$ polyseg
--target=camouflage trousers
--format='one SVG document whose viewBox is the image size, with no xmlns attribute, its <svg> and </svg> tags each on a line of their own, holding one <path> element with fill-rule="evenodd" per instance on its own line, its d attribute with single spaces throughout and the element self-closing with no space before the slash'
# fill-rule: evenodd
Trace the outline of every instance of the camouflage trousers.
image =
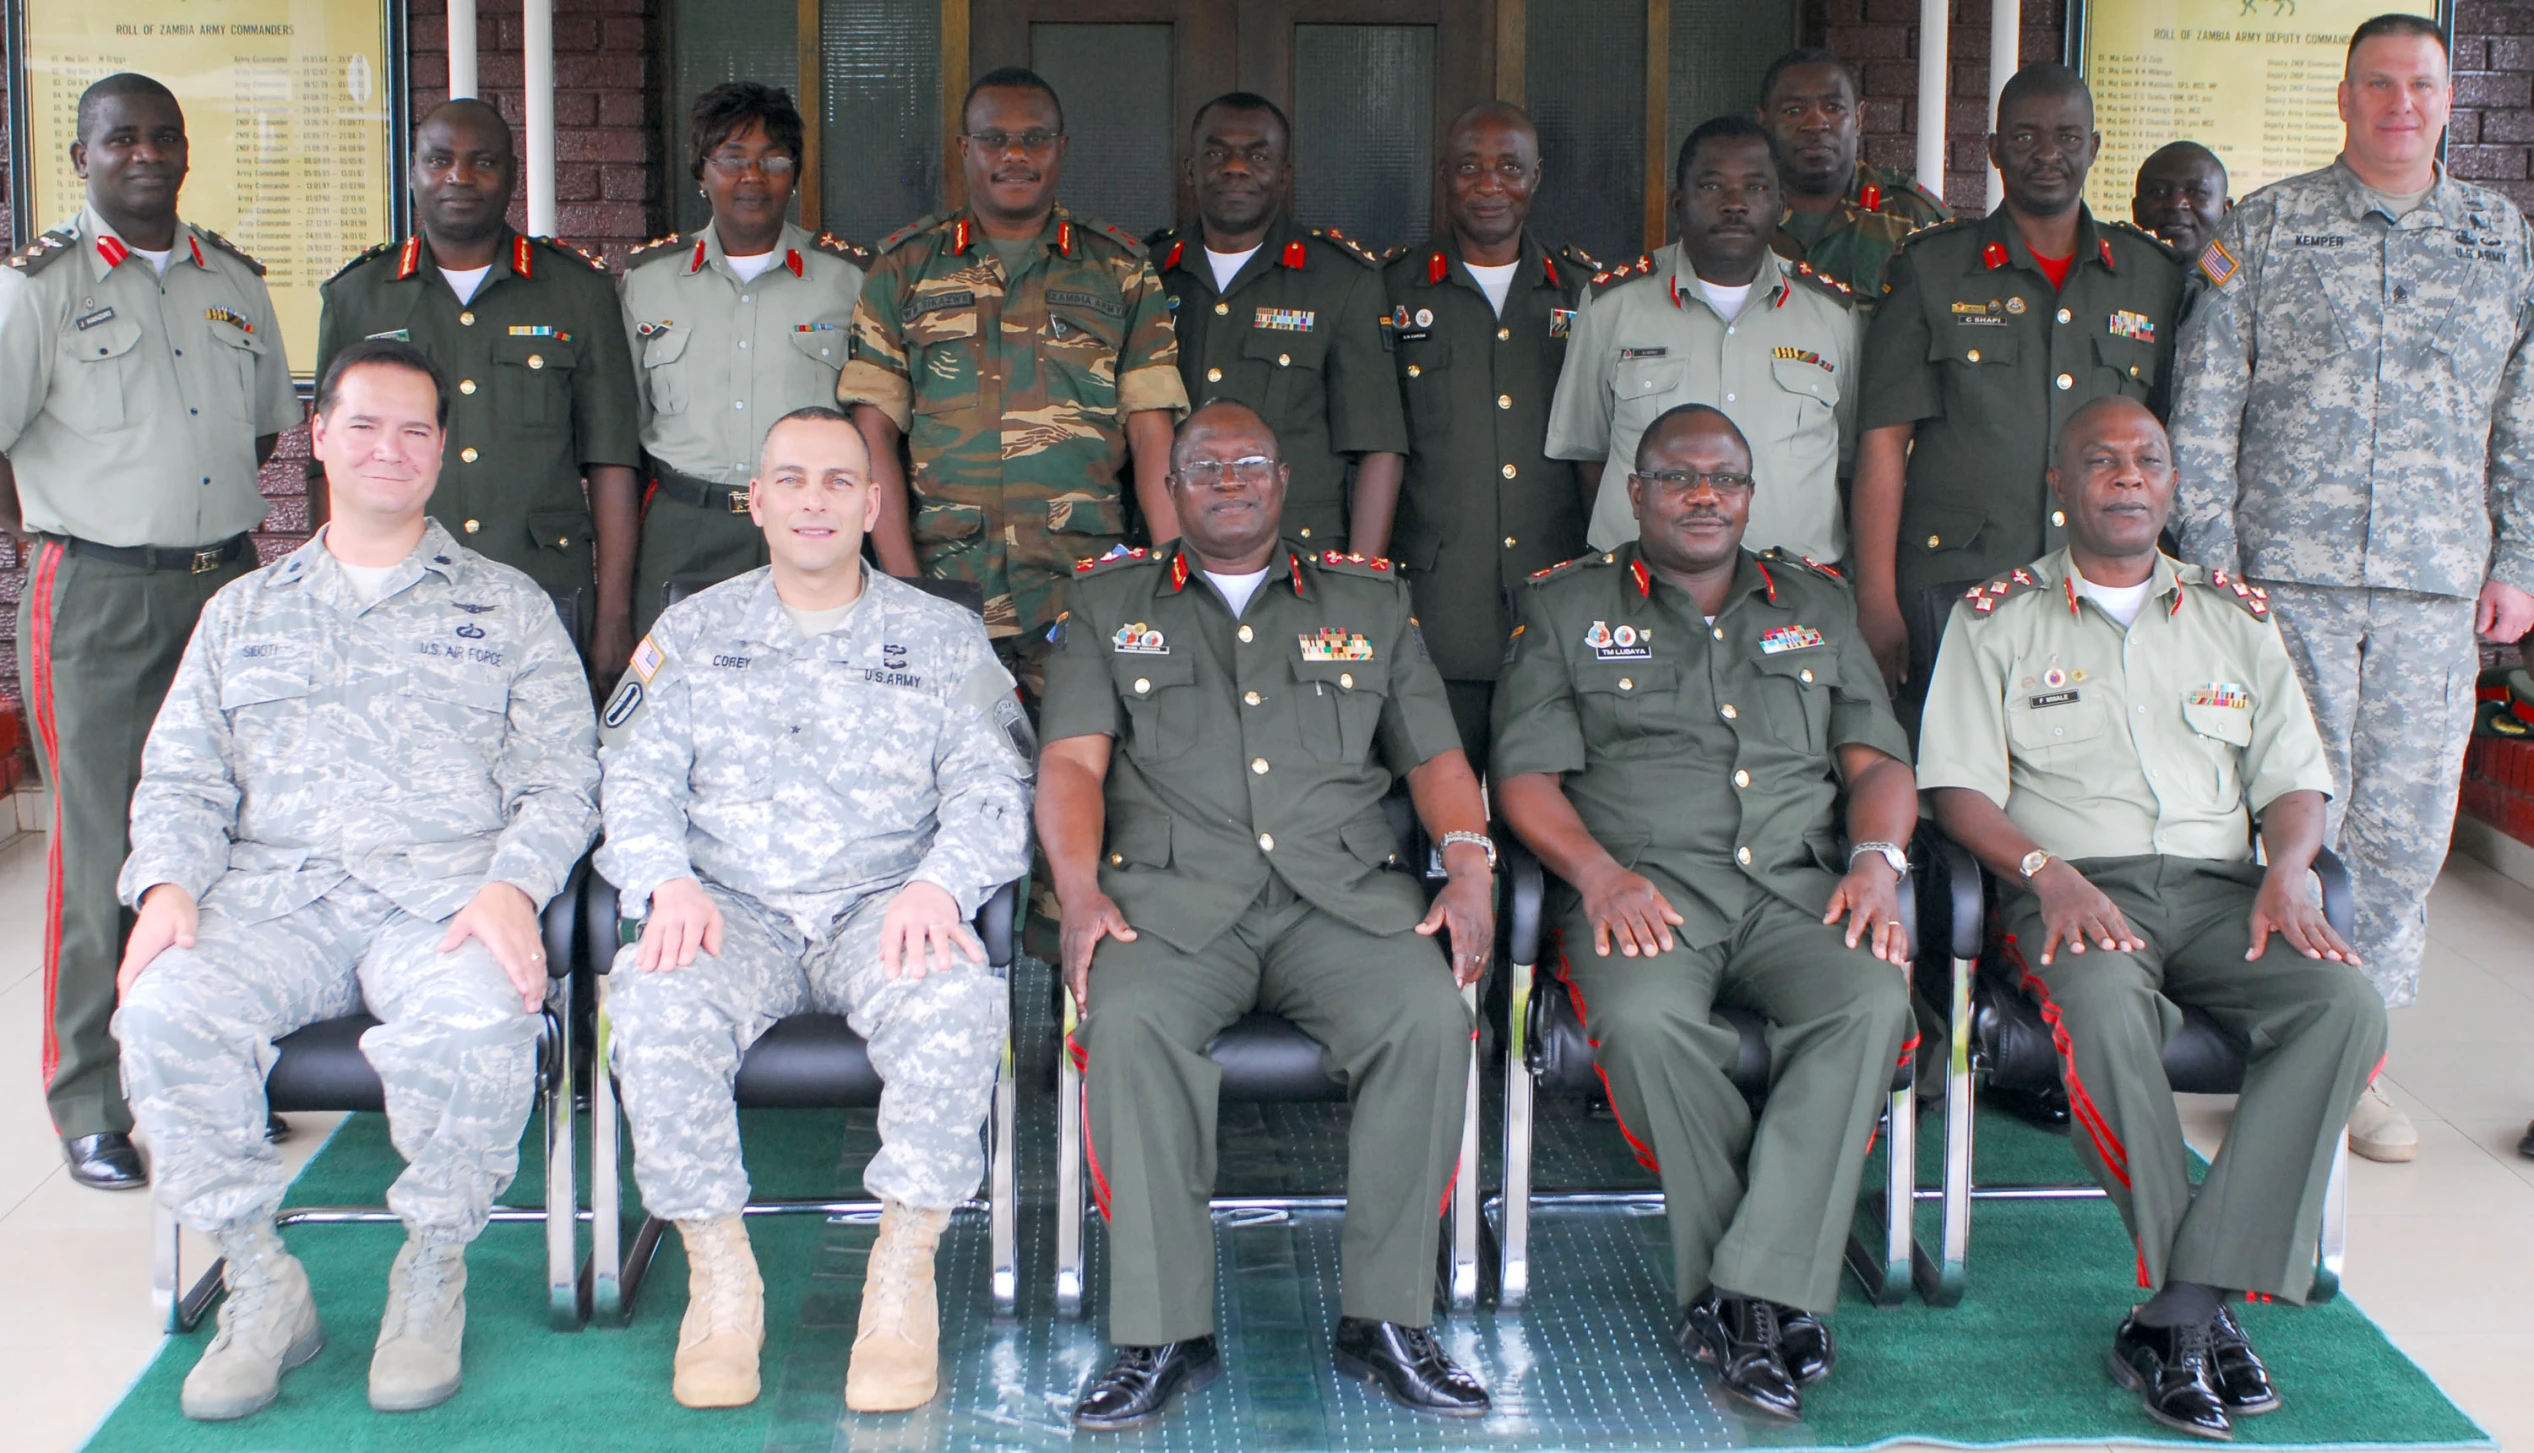
<svg viewBox="0 0 2534 1453">
<path fill-rule="evenodd" d="M 2412 592 L 2266 582 L 2273 613 L 2312 707 L 2335 786 L 2326 835 L 2348 868 L 2355 911 L 2355 943 L 2389 1008 L 2413 1003 L 2426 944 L 2426 902 L 2448 851 L 2459 791 L 2462 760 L 2474 717 L 2478 657 L 2473 635 L 2474 600 Z"/>
<path fill-rule="evenodd" d="M 647 1211 L 668 1220 L 685 1220 L 737 1213 L 749 1198 L 732 1087 L 746 1050 L 779 1019 L 803 1012 L 841 1013 L 867 1042 L 871 1063 L 884 1084 L 877 1117 L 882 1146 L 863 1172 L 869 1193 L 925 1210 L 954 1207 L 975 1192 L 985 1168 L 981 1140 L 1007 1024 L 1006 982 L 961 957 L 956 969 L 892 981 L 881 969 L 878 935 L 894 892 L 868 896 L 811 940 L 786 917 L 743 895 L 706 885 L 724 920 L 722 951 L 682 968 L 646 973 L 637 968 L 634 945 L 619 951 L 606 985 L 615 1071 L 636 1151 L 635 1173 Z"/>
<path fill-rule="evenodd" d="M 272 1218 L 286 1190 L 281 1157 L 266 1139 L 265 1077 L 276 1060 L 273 1040 L 309 1024 L 366 1010 L 383 1022 L 362 1035 L 361 1050 L 381 1079 L 393 1144 L 409 1164 L 387 1192 L 388 1206 L 414 1230 L 473 1239 L 517 1171 L 519 1142 L 532 1105 L 541 1017 L 523 1012 L 518 992 L 482 943 L 471 938 L 451 953 L 437 951 L 447 926 L 411 915 L 356 881 L 346 880 L 315 902 L 279 917 L 246 924 L 205 907 L 194 948 L 170 947 L 139 977 L 114 1018 L 126 1094 L 152 1147 L 154 1191 L 185 1225 L 215 1238 Z"/>
</svg>

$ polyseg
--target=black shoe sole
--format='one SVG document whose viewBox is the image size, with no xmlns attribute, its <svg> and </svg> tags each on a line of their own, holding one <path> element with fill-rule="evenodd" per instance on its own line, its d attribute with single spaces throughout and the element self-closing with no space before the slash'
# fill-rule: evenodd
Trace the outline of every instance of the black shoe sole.
<svg viewBox="0 0 2534 1453">
<path fill-rule="evenodd" d="M 1219 1358 L 1200 1369 L 1192 1371 L 1179 1389 L 1149 1411 L 1130 1418 L 1104 1421 L 1085 1421 L 1079 1413 L 1074 1416 L 1072 1425 L 1077 1432 L 1106 1433 L 1130 1431 L 1147 1426 L 1161 1419 L 1178 1400 L 1202 1391 L 1219 1379 L 1222 1365 Z"/>
<path fill-rule="evenodd" d="M 2211 1441 L 2233 1441 L 2232 1430 L 2212 1430 L 2165 1413 L 2154 1406 L 2147 1396 L 2148 1388 L 2145 1379 L 2116 1354 L 2107 1354 L 2107 1366 L 2115 1381 L 2124 1388 L 2140 1394 L 2142 1410 L 2153 1420 L 2176 1431 Z"/>
<path fill-rule="evenodd" d="M 2274 1393 L 2270 1398 L 2259 1402 L 2238 1404 L 2230 1401 L 2226 1402 L 2226 1410 L 2230 1416 L 2251 1416 L 2264 1414 L 2278 1410 L 2283 1404 L 2283 1399 Z"/>
<path fill-rule="evenodd" d="M 1343 1352 L 1332 1352 L 1334 1368 L 1343 1376 L 1370 1383 L 1379 1389 L 1392 1404 L 1407 1411 L 1434 1416 L 1454 1418 L 1473 1418 L 1486 1416 L 1492 1409 L 1491 1402 L 1468 1406 L 1413 1403 L 1402 1399 L 1382 1378 L 1369 1361 Z"/>
<path fill-rule="evenodd" d="M 112 1192 L 142 1190 L 148 1188 L 149 1182 L 146 1172 L 132 1177 L 107 1180 L 96 1179 L 72 1167 L 68 1173 L 73 1182 L 85 1188 Z"/>
</svg>

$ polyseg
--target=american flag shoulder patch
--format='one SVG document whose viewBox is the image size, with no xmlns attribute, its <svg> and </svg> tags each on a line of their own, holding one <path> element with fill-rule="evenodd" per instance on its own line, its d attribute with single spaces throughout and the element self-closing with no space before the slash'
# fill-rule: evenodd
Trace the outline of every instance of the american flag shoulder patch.
<svg viewBox="0 0 2534 1453">
<path fill-rule="evenodd" d="M 2212 286 L 2223 287 L 2229 283 L 2239 270 L 2238 260 L 2225 248 L 2222 242 L 2213 240 L 2199 258 L 2197 265 Z"/>
</svg>

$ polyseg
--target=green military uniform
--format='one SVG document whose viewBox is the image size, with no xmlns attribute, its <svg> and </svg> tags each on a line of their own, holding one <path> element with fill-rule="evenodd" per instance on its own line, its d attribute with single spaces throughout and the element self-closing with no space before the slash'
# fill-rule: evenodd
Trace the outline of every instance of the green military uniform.
<svg viewBox="0 0 2534 1453">
<path fill-rule="evenodd" d="M 576 602 L 568 622 L 585 638 L 595 616 L 594 528 L 582 481 L 588 466 L 637 466 L 636 391 L 618 305 L 603 262 L 555 239 L 505 232 L 490 269 L 468 302 L 461 304 L 421 234 L 364 252 L 324 284 L 316 374 L 321 378 L 337 352 L 367 338 L 393 338 L 415 344 L 442 366 L 452 387 L 443 471 L 430 514 L 470 549 L 528 574 L 551 595 Z"/>
<path fill-rule="evenodd" d="M 621 293 L 623 326 L 632 349 L 647 486 L 634 596 L 634 635 L 641 637 L 662 610 L 672 581 L 701 588 L 765 564 L 764 536 L 748 515 L 747 489 L 771 423 L 798 407 L 834 404 L 837 381 L 849 354 L 852 319 L 871 253 L 848 242 L 787 223 L 772 248 L 775 261 L 749 280 L 734 270 L 715 227 L 656 240 L 630 253 Z"/>
<path fill-rule="evenodd" d="M 1894 571 L 1900 603 L 1911 630 L 1912 681 L 1922 682 L 1952 599 L 1968 586 L 2021 565 L 2062 543 L 2064 522 L 2046 487 L 2050 451 L 2065 421 L 2088 401 L 2115 394 L 2141 400 L 2163 416 L 2184 285 L 2183 265 L 2157 238 L 2128 224 L 2080 213 L 2076 251 L 2063 287 L 2054 290 L 2003 205 L 1987 217 L 1924 229 L 1910 236 L 1893 257 L 1867 341 L 1859 431 L 1914 423 Z"/>
<path fill-rule="evenodd" d="M 1059 204 L 1035 241 L 1017 246 L 1017 277 L 968 211 L 923 218 L 881 243 L 856 308 L 853 355 L 837 384 L 840 403 L 876 406 L 905 432 L 911 458 L 912 534 L 918 564 L 926 575 L 972 581 L 984 587 L 987 632 L 1025 683 L 1036 677 L 1044 632 L 1060 612 L 1071 567 L 1123 543 L 1128 524 L 1119 475 L 1127 460 L 1125 418 L 1145 410 L 1187 411 L 1167 302 L 1142 246 L 1111 225 L 1073 216 Z"/>
<path fill-rule="evenodd" d="M 54 1126 L 65 1139 L 132 1129 L 109 1029 L 124 925 L 114 881 L 128 850 L 128 814 L 143 744 L 205 601 L 258 563 L 248 533 L 265 519 L 255 441 L 296 426 L 302 416 L 260 265 L 211 232 L 179 221 L 163 275 L 88 208 L 70 224 L 41 236 L 0 270 L 0 450 L 13 466 L 25 527 L 35 537 L 18 614 L 19 669 L 38 751 L 54 794 L 42 967 L 46 1013 L 41 1059 Z"/>
<path fill-rule="evenodd" d="M 1238 620 L 1177 544 L 1085 567 L 1049 662 L 1040 738 L 1113 737 L 1100 884 L 1139 936 L 1098 945 L 1076 1042 L 1086 1070 L 1091 1187 L 1109 1224 L 1110 1338 L 1123 1346 L 1153 1345 L 1212 1333 L 1216 1265 L 1207 1201 L 1215 1181 L 1217 1073 L 1204 1046 L 1253 1007 L 1285 1016 L 1325 1045 L 1327 1066 L 1353 1093 L 1348 1192 L 1341 1267 L 1343 1314 L 1423 1327 L 1431 1319 L 1440 1207 L 1456 1164 L 1473 1028 L 1438 939 L 1413 933 L 1425 910 L 1418 879 L 1400 863 L 1382 799 L 1397 776 L 1457 746 L 1440 679 L 1420 646 L 1407 592 L 1384 561 L 1304 551 L 1297 541 L 1278 551 Z"/>
<path fill-rule="evenodd" d="M 1870 316 L 1880 296 L 1887 262 L 1901 241 L 1920 228 L 1953 220 L 1953 213 L 1940 199 L 1895 169 L 1874 167 L 1859 159 L 1849 190 L 1826 212 L 1787 211 L 1769 242 L 1774 253 L 1791 262 L 1804 262 L 1856 288 L 1860 313 Z"/>
<path fill-rule="evenodd" d="M 2383 1059 L 2386 1031 L 2381 998 L 2359 966 L 2305 958 L 2279 937 L 2248 963 L 2249 917 L 2263 871 L 2253 863 L 2250 826 L 2282 794 L 2331 790 L 2331 776 L 2298 676 L 2259 587 L 2160 558 L 2134 620 L 2126 628 L 2086 593 L 2064 550 L 1984 585 L 1954 607 L 1927 697 L 1919 774 L 1921 788 L 1968 788 L 1991 798 L 2042 849 L 2064 857 L 2113 902 L 2146 948 L 2133 955 L 2092 947 L 2039 963 L 2045 936 L 2037 897 L 2017 881 L 2002 885 L 2007 963 L 2043 1001 L 2056 1027 L 2080 1154 L 2122 1213 L 2136 1242 L 2142 1286 L 2181 1280 L 2301 1302 L 2310 1290 L 2324 1185 L 2351 1108 Z M 2160 1050 L 2181 1023 L 2181 1004 L 2202 1008 L 2253 1054 L 2231 1128 L 2203 1183 L 2196 1188 Z"/>
<path fill-rule="evenodd" d="M 1521 618 L 1496 699 L 1496 774 L 1554 773 L 1586 827 L 1619 864 L 1651 881 L 1682 917 L 1672 950 L 1652 957 L 1596 956 L 1579 892 L 1561 883 L 1547 907 L 1560 938 L 1555 971 L 1572 991 L 1629 1146 L 1663 1181 L 1681 1304 L 1712 1288 L 1821 1312 L 1832 1307 L 1868 1143 L 1910 1030 L 1905 974 L 1821 919 L 1844 868 L 1836 751 L 1859 744 L 1905 760 L 1906 746 L 1842 580 L 1781 552 L 1744 553 L 1724 608 L 1709 623 L 1694 598 L 1657 577 L 1631 544 L 1550 570 L 1521 593 Z M 1739 1036 L 1710 1015 L 1716 1003 L 1744 1004 L 1772 1022 L 1772 1090 L 1758 1122 L 1728 1076 Z"/>
<path fill-rule="evenodd" d="M 1575 247 L 1551 248 L 1526 232 L 1501 316 L 1463 264 L 1453 238 L 1393 260 L 1384 270 L 1383 342 L 1392 350 L 1407 418 L 1409 451 L 1390 541 L 1391 556 L 1406 576 L 1473 769 L 1485 770 L 1494 684 L 1512 622 L 1507 592 L 1540 570 L 1582 550 L 1585 513 L 1574 467 L 1545 453 L 1548 417 L 1580 298 L 1598 264 Z"/>
<path fill-rule="evenodd" d="M 1407 453 L 1408 441 L 1380 325 L 1385 308 L 1379 256 L 1332 229 L 1302 229 L 1280 213 L 1259 246 L 1219 292 L 1200 231 L 1163 230 L 1149 239 L 1178 332 L 1180 374 L 1192 403 L 1221 396 L 1253 407 L 1272 429 L 1290 473 L 1283 515 L 1285 529 L 1316 549 L 1344 545 L 1349 527 L 1349 468 L 1353 457 L 1372 452 Z"/>
</svg>

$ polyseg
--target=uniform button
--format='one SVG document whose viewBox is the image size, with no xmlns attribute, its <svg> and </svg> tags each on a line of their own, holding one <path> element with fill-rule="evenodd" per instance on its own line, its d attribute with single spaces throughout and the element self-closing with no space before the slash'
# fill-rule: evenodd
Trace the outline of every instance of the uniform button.
<svg viewBox="0 0 2534 1453">
<path fill-rule="evenodd" d="M 1209 382 L 1220 382 L 1223 373 L 1219 367 L 1209 368 L 1206 375 Z"/>
<path fill-rule="evenodd" d="M 751 346 L 748 340 L 740 340 L 737 346 L 742 350 L 746 350 Z"/>
<path fill-rule="evenodd" d="M 527 361 L 527 366 L 533 370 L 540 370 L 545 367 L 545 361 L 541 354 L 531 354 Z"/>
<path fill-rule="evenodd" d="M 2065 521 L 2064 511 L 2054 511 L 2051 516 L 2051 523 L 2053 527 L 2064 527 Z"/>
<path fill-rule="evenodd" d="M 2139 369 L 2137 365 L 2133 364 L 2128 367 L 2129 376 L 2136 377 L 2139 373 Z"/>
<path fill-rule="evenodd" d="M 741 400 L 735 400 L 733 405 L 735 410 L 744 410 L 745 406 L 745 401 Z"/>
<path fill-rule="evenodd" d="M 1133 685 L 1133 689 L 1137 695 L 1150 694 L 1151 684 L 1148 678 L 1138 678 Z"/>
<path fill-rule="evenodd" d="M 466 446 L 459 452 L 462 462 L 471 463 L 476 461 L 478 457 L 478 450 L 473 446 Z"/>
<path fill-rule="evenodd" d="M 1976 364 L 1981 361 L 1981 355 L 1978 349 L 1971 349 L 1966 352 L 1966 360 L 1971 363 Z"/>
<path fill-rule="evenodd" d="M 1503 541 L 1505 548 L 1510 549 L 1515 548 L 1517 544 L 1517 537 L 1511 536 L 1506 536 Z"/>
<path fill-rule="evenodd" d="M 1339 683 L 1342 690 L 1351 690 L 1354 683 L 1351 673 L 1341 673 Z"/>
<path fill-rule="evenodd" d="M 1501 471 L 1502 476 L 1507 479 L 1514 479 L 1517 475 L 1517 467 L 1511 463 L 1507 463 L 1502 466 Z"/>
<path fill-rule="evenodd" d="M 1277 361 L 1279 367 L 1286 367 L 1290 365 L 1290 354 L 1279 354 Z"/>
<path fill-rule="evenodd" d="M 1509 341 L 1511 336 L 1510 329 L 1505 327 L 1500 327 L 1497 331 L 1496 337 L 1500 341 Z"/>
<path fill-rule="evenodd" d="M 1122 865 L 1124 861 L 1122 854 L 1112 853 L 1109 860 L 1112 865 Z"/>
<path fill-rule="evenodd" d="M 1301 528 L 1298 532 L 1301 537 L 1307 539 L 1311 537 L 1312 533 L 1311 528 L 1306 526 Z"/>
<path fill-rule="evenodd" d="M 463 326 L 472 326 L 476 320 L 471 311 L 462 311 L 458 318 Z"/>
<path fill-rule="evenodd" d="M 1814 680 L 1814 674 L 1809 668 L 1805 668 L 1799 671 L 1799 677 L 1801 681 L 1807 684 L 1811 684 Z"/>
<path fill-rule="evenodd" d="M 1735 401 L 1736 395 L 1730 393 L 1725 394 L 1725 401 L 1730 402 Z"/>
<path fill-rule="evenodd" d="M 1497 399 L 1497 407 L 1501 410 L 1509 410 L 1512 406 L 1512 400 L 1509 394 L 1500 394 Z"/>
<path fill-rule="evenodd" d="M 2057 310 L 2056 321 L 2060 324 L 2066 324 L 2072 321 L 2072 314 L 2070 310 L 2064 307 Z"/>
<path fill-rule="evenodd" d="M 1255 775 L 1266 775 L 1270 769 L 1270 765 L 1266 759 L 1262 758 L 1253 759 L 1250 768 Z"/>
<path fill-rule="evenodd" d="M 1258 843 L 1262 851 L 1272 852 L 1275 844 L 1272 834 L 1261 833 L 1258 838 Z"/>
<path fill-rule="evenodd" d="M 2069 390 L 2073 385 L 2072 375 L 2063 372 L 2056 376 L 2054 383 L 2057 388 L 2062 391 Z"/>
<path fill-rule="evenodd" d="M 1624 692 L 1633 690 L 1633 682 L 1632 678 L 1622 677 L 1618 683 L 1620 689 Z"/>
<path fill-rule="evenodd" d="M 1421 376 L 1421 365 L 1412 364 L 1407 367 L 1406 371 L 1407 377 L 1414 378 Z"/>
<path fill-rule="evenodd" d="M 1734 705 L 1730 703 L 1724 703 L 1720 709 L 1720 714 L 1724 719 L 1733 720 L 1737 718 L 1738 712 Z"/>
<path fill-rule="evenodd" d="M 1711 634 L 1713 639 L 1720 640 L 1724 639 L 1724 632 L 1719 628 L 1711 628 Z"/>
<path fill-rule="evenodd" d="M 1252 690 L 1245 693 L 1243 698 L 1245 705 L 1256 706 L 1260 704 L 1262 699 L 1258 691 Z"/>
<path fill-rule="evenodd" d="M 470 535 L 480 532 L 480 522 L 475 519 L 468 519 L 463 522 L 463 530 Z"/>
<path fill-rule="evenodd" d="M 1244 643 L 1251 642 L 1254 638 L 1253 628 L 1247 624 L 1243 624 L 1238 629 L 1237 635 L 1239 640 Z"/>
<path fill-rule="evenodd" d="M 1753 860 L 1751 850 L 1746 846 L 1738 846 L 1735 854 L 1737 862 L 1747 867 Z"/>
<path fill-rule="evenodd" d="M 1734 784 L 1738 788 L 1747 788 L 1750 784 L 1750 776 L 1747 770 L 1736 769 L 1732 779 Z"/>
<path fill-rule="evenodd" d="M 477 390 L 477 386 L 474 380 L 468 379 L 461 381 L 458 387 L 460 392 L 465 395 L 473 395 Z"/>
<path fill-rule="evenodd" d="M 1228 315 L 1230 310 L 1227 302 L 1219 301 L 1215 305 L 1213 310 L 1217 316 L 1221 316 Z"/>
</svg>

